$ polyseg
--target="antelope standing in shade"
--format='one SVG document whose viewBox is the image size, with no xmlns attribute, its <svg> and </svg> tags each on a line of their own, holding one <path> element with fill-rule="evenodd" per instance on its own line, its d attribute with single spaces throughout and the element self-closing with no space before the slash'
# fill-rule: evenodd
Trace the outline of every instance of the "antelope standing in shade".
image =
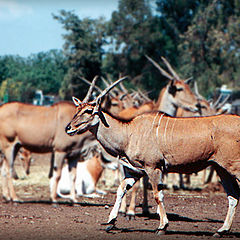
<svg viewBox="0 0 240 240">
<path fill-rule="evenodd" d="M 222 181 L 225 191 L 227 192 L 229 204 L 228 211 L 223 226 L 217 231 L 216 235 L 222 235 L 230 230 L 240 195 L 240 189 L 237 180 L 240 181 L 240 117 L 235 115 L 221 115 L 208 117 L 190 118 L 174 118 L 159 112 L 144 114 L 139 116 L 128 122 L 123 122 L 114 118 L 101 110 L 101 101 L 106 93 L 123 79 L 120 79 L 106 89 L 92 102 L 81 102 L 78 98 L 73 98 L 76 107 L 76 113 L 71 122 L 67 125 L 65 130 L 69 135 L 82 134 L 89 130 L 101 144 L 109 154 L 119 158 L 120 162 L 129 170 L 117 191 L 117 198 L 109 217 L 108 223 L 111 229 L 114 227 L 122 198 L 125 194 L 142 176 L 147 175 L 152 185 L 154 197 L 157 203 L 160 217 L 160 224 L 157 231 L 159 234 L 165 233 L 168 225 L 168 220 L 163 201 L 163 191 L 159 182 L 163 174 L 167 172 L 191 173 L 199 171 L 210 165 L 213 165 Z"/>
</svg>

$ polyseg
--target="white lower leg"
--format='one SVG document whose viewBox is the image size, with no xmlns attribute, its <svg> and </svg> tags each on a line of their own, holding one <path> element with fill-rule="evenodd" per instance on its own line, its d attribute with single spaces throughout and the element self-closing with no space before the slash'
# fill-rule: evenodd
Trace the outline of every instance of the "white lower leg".
<svg viewBox="0 0 240 240">
<path fill-rule="evenodd" d="M 122 199 L 120 207 L 119 212 L 123 214 L 126 214 L 127 206 L 126 199 L 126 195 L 124 195 L 124 197 Z"/>
<path fill-rule="evenodd" d="M 164 205 L 164 195 L 163 190 L 160 190 L 158 194 L 158 196 L 159 202 L 157 211 L 160 217 L 160 224 L 158 229 L 161 230 L 165 230 L 168 225 L 168 220 L 166 212 Z"/>
<path fill-rule="evenodd" d="M 54 203 L 58 202 L 57 201 L 57 190 L 58 182 L 57 180 L 58 176 L 57 171 L 54 170 L 53 173 L 53 175 L 51 179 L 50 180 L 50 193 L 51 201 Z"/>
<path fill-rule="evenodd" d="M 229 206 L 226 218 L 223 225 L 217 232 L 220 233 L 229 231 L 232 225 L 233 219 L 235 214 L 236 208 L 238 204 L 238 200 L 237 199 L 232 197 L 233 196 L 228 196 Z"/>
<path fill-rule="evenodd" d="M 121 205 L 122 199 L 126 193 L 128 189 L 126 188 L 130 188 L 129 189 L 133 186 L 136 181 L 134 178 L 126 178 L 128 179 L 124 179 L 122 183 L 119 186 L 117 192 L 117 197 L 113 208 L 109 216 L 108 222 L 109 224 L 112 220 L 117 218 L 118 212 L 119 210 Z"/>
</svg>

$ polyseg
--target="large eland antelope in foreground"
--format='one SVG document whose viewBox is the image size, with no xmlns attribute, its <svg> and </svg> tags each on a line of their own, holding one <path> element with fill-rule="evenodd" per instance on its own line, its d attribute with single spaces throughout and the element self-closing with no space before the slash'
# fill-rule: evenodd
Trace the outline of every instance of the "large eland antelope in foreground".
<svg viewBox="0 0 240 240">
<path fill-rule="evenodd" d="M 9 200 L 18 201 L 18 198 L 13 187 L 11 169 L 13 171 L 14 161 L 19 150 L 22 147 L 34 153 L 44 153 L 51 152 L 52 156 L 53 170 L 51 198 L 52 202 L 57 202 L 57 187 L 61 174 L 62 167 L 64 159 L 73 159 L 74 163 L 71 170 L 72 181 L 75 181 L 76 175 L 76 167 L 82 146 L 88 142 L 95 138 L 88 132 L 82 135 L 77 135 L 73 138 L 67 135 L 64 130 L 66 125 L 72 118 L 75 111 L 75 107 L 72 103 L 66 102 L 60 102 L 55 104 L 50 107 L 38 106 L 16 102 L 14 102 L 5 104 L 0 107 L 0 149 L 4 155 L 1 173 L 2 173 L 2 182 L 3 196 L 8 202 Z M 76 202 L 75 190 L 72 186 L 71 195 L 71 199 Z"/>
<path fill-rule="evenodd" d="M 229 205 L 228 210 L 223 226 L 219 229 L 215 235 L 220 235 L 224 234 L 230 230 L 240 195 L 240 190 L 237 180 L 240 181 L 240 117 L 235 115 L 223 115 L 207 117 L 177 118 L 170 117 L 160 112 L 149 113 L 138 116 L 130 121 L 122 121 L 115 118 L 106 113 L 101 110 L 101 102 L 104 95 L 123 79 L 120 79 L 103 91 L 94 101 L 81 101 L 73 96 L 73 101 L 77 107 L 76 112 L 72 120 L 66 127 L 66 132 L 70 135 L 82 134 L 89 130 L 96 138 L 106 150 L 110 154 L 118 158 L 123 165 L 128 167 L 128 172 L 117 190 L 117 198 L 108 220 L 109 225 L 108 230 L 114 227 L 121 201 L 126 192 L 144 175 L 148 175 L 153 188 L 153 194 L 158 206 L 158 210 L 160 217 L 160 224 L 157 231 L 160 234 L 165 233 L 168 225 L 168 220 L 163 201 L 163 190 L 159 180 L 165 172 L 193 173 L 201 170 L 210 165 L 213 165 L 221 179 L 228 196 Z"/>
</svg>

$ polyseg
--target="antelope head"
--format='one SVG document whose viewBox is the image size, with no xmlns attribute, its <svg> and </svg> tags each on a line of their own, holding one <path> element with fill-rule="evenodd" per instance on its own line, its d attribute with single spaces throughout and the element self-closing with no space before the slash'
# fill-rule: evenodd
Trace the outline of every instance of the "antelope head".
<svg viewBox="0 0 240 240">
<path fill-rule="evenodd" d="M 169 72 L 165 71 L 161 66 L 152 59 L 150 57 L 146 56 L 149 61 L 160 71 L 162 75 L 169 79 L 169 83 L 167 85 L 161 92 L 159 96 L 159 98 L 157 102 L 158 110 L 165 111 L 169 114 L 173 116 L 175 115 L 176 108 L 178 108 L 179 107 L 192 112 L 198 112 L 199 110 L 199 100 L 191 90 L 188 84 L 190 83 L 191 78 L 190 78 L 186 80 L 182 80 L 167 60 L 163 57 L 161 57 L 162 60 L 167 67 L 167 68 Z M 165 98 L 163 100 L 163 96 L 164 94 Z M 174 108 L 171 107 L 174 106 Z"/>
<path fill-rule="evenodd" d="M 93 80 L 91 85 L 86 96 L 83 101 L 82 101 L 75 97 L 72 98 L 74 103 L 76 107 L 76 113 L 70 123 L 67 125 L 65 130 L 68 135 L 82 134 L 83 133 L 94 128 L 95 126 L 99 124 L 99 120 L 100 121 L 104 122 L 102 123 L 107 126 L 107 123 L 101 111 L 101 103 L 105 95 L 114 87 L 126 78 L 127 77 L 123 77 L 119 79 L 106 88 L 104 91 L 102 91 L 98 97 L 92 101 L 89 101 L 97 78 L 96 76 Z"/>
<path fill-rule="evenodd" d="M 167 86 L 168 95 L 169 100 L 174 106 L 183 108 L 184 109 L 193 112 L 197 112 L 199 109 L 199 100 L 194 94 L 191 90 L 188 84 L 185 83 L 185 81 L 177 79 L 178 80 L 170 81 L 170 82 Z"/>
</svg>

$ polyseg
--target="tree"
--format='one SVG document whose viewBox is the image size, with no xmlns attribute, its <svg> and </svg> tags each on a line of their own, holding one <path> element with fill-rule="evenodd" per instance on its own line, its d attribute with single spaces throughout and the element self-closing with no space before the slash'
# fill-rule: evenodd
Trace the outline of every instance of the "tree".
<svg viewBox="0 0 240 240">
<path fill-rule="evenodd" d="M 79 77 L 83 76 L 87 79 L 91 80 L 97 75 L 101 75 L 101 66 L 102 56 L 104 52 L 103 47 L 105 41 L 104 37 L 105 27 L 104 28 L 105 20 L 101 18 L 97 20 L 93 20 L 89 18 L 79 19 L 77 15 L 72 12 L 69 12 L 62 10 L 58 16 L 54 15 L 53 17 L 60 22 L 68 33 L 63 36 L 65 40 L 64 49 L 64 53 L 67 59 L 67 63 L 69 68 L 67 73 L 62 84 L 60 91 L 61 96 L 66 99 L 70 98 L 73 95 L 80 97 L 85 96 L 87 90 L 84 84 Z"/>
<path fill-rule="evenodd" d="M 228 84 L 230 88 L 240 86 L 239 80 L 240 76 L 239 66 L 240 58 L 240 30 L 239 26 L 240 22 L 239 17 L 240 14 L 239 1 L 227 1 L 215 0 L 213 1 L 207 1 L 207 5 L 200 5 L 195 15 L 191 24 L 186 31 L 180 37 L 181 40 L 178 46 L 180 55 L 178 59 L 182 64 L 182 71 L 191 75 L 199 81 L 200 90 L 205 96 L 209 96 L 215 89 L 223 84 Z"/>
<path fill-rule="evenodd" d="M 168 52 L 172 52 L 175 47 L 170 37 L 166 33 L 163 27 L 163 22 L 159 17 L 153 16 L 149 1 L 143 0 L 120 0 L 119 3 L 118 10 L 112 13 L 112 17 L 108 25 L 108 36 L 113 47 L 109 49 L 104 60 L 104 64 L 103 66 L 104 72 L 108 72 L 115 77 L 116 79 L 120 72 L 123 75 L 129 75 L 132 79 L 131 86 L 137 86 L 152 91 L 152 97 L 156 97 L 164 83 L 162 77 L 146 59 L 145 55 L 148 55 L 157 60 L 162 56 L 166 56 Z"/>
<path fill-rule="evenodd" d="M 32 99 L 36 90 L 36 89 L 40 89 L 46 94 L 52 94 L 57 95 L 59 91 L 60 85 L 67 70 L 67 69 L 64 63 L 65 59 L 61 51 L 57 50 L 51 50 L 47 52 L 41 52 L 37 54 L 32 55 L 27 58 L 23 58 L 19 56 L 4 56 L 0 58 L 1 93 L 0 93 L 2 101 L 4 96 L 8 95 L 8 100 L 13 101 L 32 102 Z"/>
</svg>

